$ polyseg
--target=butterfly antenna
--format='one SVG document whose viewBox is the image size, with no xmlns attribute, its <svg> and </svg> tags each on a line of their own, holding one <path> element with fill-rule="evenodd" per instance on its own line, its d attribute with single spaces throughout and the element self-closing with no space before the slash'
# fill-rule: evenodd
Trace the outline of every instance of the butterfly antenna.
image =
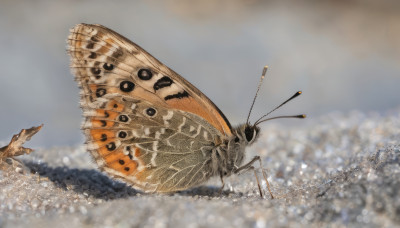
<svg viewBox="0 0 400 228">
<path fill-rule="evenodd" d="M 284 118 L 298 118 L 302 119 L 306 118 L 306 115 L 304 114 L 299 114 L 301 115 L 285 116 L 280 116 L 269 118 L 256 122 L 255 126 L 256 125 L 257 125 L 263 122 L 275 119 Z"/>
<path fill-rule="evenodd" d="M 265 77 L 266 73 L 268 69 L 268 66 L 264 66 L 262 73 L 262 75 L 258 84 L 258 87 L 255 95 L 251 106 L 249 112 L 246 123 L 249 124 L 249 119 L 254 105 L 260 89 L 262 82 Z"/>
<path fill-rule="evenodd" d="M 261 117 L 256 121 L 254 125 L 256 125 L 260 123 L 265 121 L 266 120 L 262 120 L 262 119 L 270 114 L 284 105 L 293 99 L 297 97 L 303 93 L 300 91 L 296 92 L 295 94 L 285 101 L 271 111 Z M 286 117 L 281 116 L 283 117 L 278 117 L 281 118 L 292 118 L 292 116 L 290 117 L 286 116 Z M 301 117 L 297 117 L 297 116 L 301 116 L 302 115 L 298 115 L 294 118 L 299 118 Z M 305 118 L 305 115 L 303 115 L 304 117 L 302 118 Z M 273 118 L 276 119 L 276 117 Z"/>
</svg>

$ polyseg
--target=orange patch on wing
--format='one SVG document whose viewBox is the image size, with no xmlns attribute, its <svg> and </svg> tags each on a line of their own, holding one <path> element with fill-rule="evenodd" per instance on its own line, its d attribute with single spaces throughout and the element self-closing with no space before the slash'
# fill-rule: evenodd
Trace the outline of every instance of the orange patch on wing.
<svg viewBox="0 0 400 228">
<path fill-rule="evenodd" d="M 114 151 L 109 151 L 105 145 L 98 148 L 100 149 L 97 150 L 100 155 L 100 156 L 104 157 L 113 152 Z M 98 145 L 97 142 L 96 144 Z"/>
<path fill-rule="evenodd" d="M 77 47 L 81 47 L 82 45 L 82 44 L 81 40 L 80 35 L 78 36 L 77 37 L 75 41 L 75 45 L 73 46 Z"/>
<path fill-rule="evenodd" d="M 141 152 L 139 148 L 135 148 L 135 157 L 139 157 L 141 154 Z"/>
<path fill-rule="evenodd" d="M 96 110 L 97 117 L 101 117 L 113 120 L 115 120 L 118 115 L 118 113 L 116 112 L 105 110 L 100 109 Z"/>
<path fill-rule="evenodd" d="M 104 41 L 106 42 L 108 47 L 112 47 L 112 44 L 116 44 L 113 39 L 109 38 Z"/>
<path fill-rule="evenodd" d="M 112 110 L 118 112 L 119 112 L 123 111 L 125 106 L 123 104 L 116 102 L 118 101 L 112 100 L 109 103 L 108 101 L 107 108 L 108 109 Z"/>
<path fill-rule="evenodd" d="M 106 50 L 111 49 L 116 45 L 116 43 L 113 39 L 109 38 L 105 40 L 106 44 L 105 48 L 106 46 L 108 49 Z"/>
<path fill-rule="evenodd" d="M 105 156 L 104 158 L 107 163 L 111 163 L 118 160 L 123 159 L 126 155 L 123 154 L 122 150 L 116 150 L 106 155 Z"/>
<path fill-rule="evenodd" d="M 104 120 L 94 119 L 91 121 L 92 127 L 98 128 L 102 127 L 103 128 L 109 128 L 114 126 L 115 122 L 111 121 Z"/>
<path fill-rule="evenodd" d="M 90 129 L 90 134 L 94 142 L 95 141 L 107 142 L 111 139 L 115 139 L 115 133 L 113 131 L 101 129 L 92 129 L 91 131 Z M 99 145 L 101 144 L 99 143 L 98 143 Z"/>
<path fill-rule="evenodd" d="M 105 147 L 106 148 L 105 146 L 111 142 L 115 141 L 113 140 L 115 139 L 108 139 L 105 141 L 100 141 L 102 140 L 93 142 L 101 148 Z M 107 150 L 109 152 L 113 152 L 108 150 Z M 107 152 L 105 151 L 104 151 L 105 153 Z"/>
<path fill-rule="evenodd" d="M 192 113 L 200 116 L 206 120 L 213 126 L 223 134 L 227 134 L 229 136 L 233 135 L 229 126 L 221 115 L 219 114 L 217 110 L 204 107 L 192 97 L 185 97 L 187 98 L 177 99 L 171 99 L 166 101 L 167 104 L 174 108 Z"/>
<path fill-rule="evenodd" d="M 107 54 L 105 53 L 109 52 L 109 50 L 111 46 L 112 45 L 106 44 L 106 46 L 102 46 L 101 48 L 96 51 L 96 53 Z"/>
<path fill-rule="evenodd" d="M 139 100 L 144 100 L 149 102 L 153 104 L 153 105 L 157 105 L 161 106 L 168 107 L 165 103 L 163 99 L 162 99 L 158 96 L 154 96 L 154 93 L 150 92 L 142 87 L 138 85 L 134 87 L 136 88 L 132 91 L 124 94 L 129 94 Z"/>
<path fill-rule="evenodd" d="M 106 39 L 104 39 L 102 38 L 106 35 L 103 33 L 99 33 L 94 37 L 98 37 L 96 38 L 105 42 L 104 43 L 97 51 L 96 49 L 96 53 L 105 54 L 109 52 L 113 47 L 113 44 L 115 44 L 114 40 L 110 38 Z"/>
<path fill-rule="evenodd" d="M 89 88 L 91 91 L 91 93 L 95 93 L 98 87 L 98 85 L 94 84 L 89 84 Z"/>
<path fill-rule="evenodd" d="M 130 159 L 129 156 L 123 154 L 122 150 L 117 150 L 105 156 L 104 158 L 106 162 L 108 167 L 125 174 L 128 175 L 132 173 L 137 170 L 138 164 L 136 161 Z"/>
</svg>

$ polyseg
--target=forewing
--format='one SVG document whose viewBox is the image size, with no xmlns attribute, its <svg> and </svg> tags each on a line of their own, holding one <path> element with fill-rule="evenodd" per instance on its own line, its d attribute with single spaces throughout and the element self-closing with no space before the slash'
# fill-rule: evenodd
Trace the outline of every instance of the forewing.
<svg viewBox="0 0 400 228">
<path fill-rule="evenodd" d="M 72 29 L 68 40 L 69 44 L 69 51 L 73 57 L 72 66 L 87 75 L 98 85 L 106 84 L 114 86 L 118 88 L 121 82 L 124 78 L 129 78 L 137 88 L 129 92 L 133 97 L 147 100 L 154 104 L 186 111 L 200 116 L 206 120 L 224 135 L 231 136 L 232 132 L 230 124 L 222 112 L 205 95 L 183 78 L 163 64 L 140 47 L 117 33 L 101 25 L 97 25 L 79 24 Z M 115 75 L 112 77 L 106 77 L 109 75 Z"/>
</svg>

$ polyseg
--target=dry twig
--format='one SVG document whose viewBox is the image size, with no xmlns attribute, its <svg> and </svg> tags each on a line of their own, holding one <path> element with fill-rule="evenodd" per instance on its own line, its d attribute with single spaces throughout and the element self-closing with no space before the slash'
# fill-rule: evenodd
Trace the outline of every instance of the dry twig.
<svg viewBox="0 0 400 228">
<path fill-rule="evenodd" d="M 17 156 L 30 153 L 34 150 L 33 149 L 22 147 L 22 146 L 25 142 L 30 140 L 33 135 L 34 135 L 42 128 L 43 124 L 42 125 L 37 127 L 33 127 L 29 129 L 22 129 L 20 133 L 13 136 L 10 142 L 7 146 L 0 148 L 0 164 L 4 159 L 8 158 L 11 158 Z"/>
</svg>

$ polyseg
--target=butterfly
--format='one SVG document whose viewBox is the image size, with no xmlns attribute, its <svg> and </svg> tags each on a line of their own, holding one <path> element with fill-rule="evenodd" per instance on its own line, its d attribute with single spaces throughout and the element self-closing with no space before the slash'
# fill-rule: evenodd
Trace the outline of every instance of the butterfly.
<svg viewBox="0 0 400 228">
<path fill-rule="evenodd" d="M 253 168 L 253 163 L 261 160 L 258 155 L 244 165 L 245 148 L 253 144 L 261 133 L 258 124 L 267 120 L 261 118 L 253 124 L 247 122 L 234 128 L 218 107 L 198 89 L 178 74 L 163 64 L 139 46 L 121 35 L 101 25 L 79 24 L 70 30 L 67 50 L 71 58 L 70 66 L 80 87 L 81 105 L 84 118 L 82 129 L 86 137 L 87 147 L 100 169 L 113 177 L 121 179 L 136 188 L 145 192 L 173 192 L 195 187 L 205 182 L 213 176 L 219 176 L 224 186 L 223 177 Z M 265 76 L 266 68 L 264 68 L 263 77 Z M 306 117 L 299 114 L 298 118 Z M 261 196 L 261 188 L 258 184 Z"/>
</svg>

